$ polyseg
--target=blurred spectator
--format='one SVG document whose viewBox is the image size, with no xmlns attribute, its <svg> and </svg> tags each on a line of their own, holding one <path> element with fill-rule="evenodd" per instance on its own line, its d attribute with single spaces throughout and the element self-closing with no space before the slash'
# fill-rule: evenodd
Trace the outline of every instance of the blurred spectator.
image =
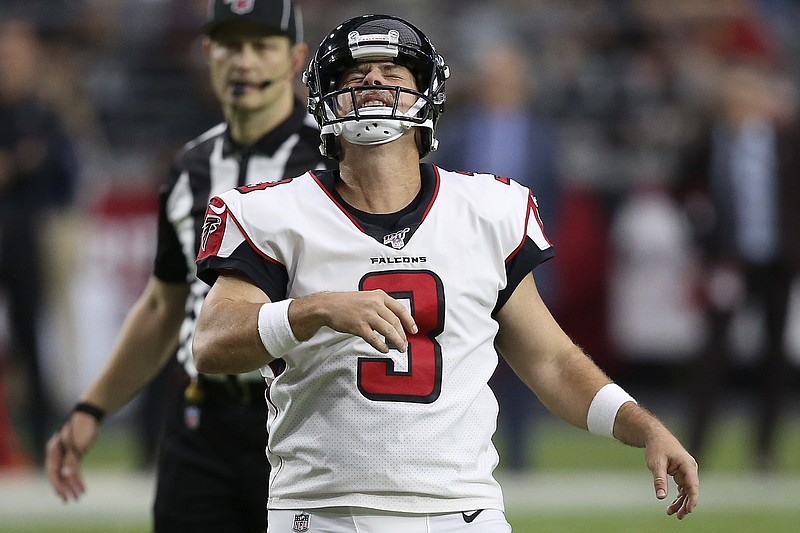
<svg viewBox="0 0 800 533">
<path fill-rule="evenodd" d="M 0 363 L 0 469 L 24 466 L 27 462 L 25 458 L 22 454 L 18 438 L 5 401 L 5 392 L 3 370 L 3 365 Z"/>
<path fill-rule="evenodd" d="M 44 445 L 48 436 L 52 413 L 49 396 L 43 386 L 38 331 L 42 298 L 42 262 L 40 251 L 43 216 L 47 209 L 67 205 L 72 199 L 77 166 L 72 146 L 55 114 L 38 96 L 40 39 L 34 26 L 26 21 L 9 19 L 0 23 L 0 288 L 4 291 L 9 309 L 12 361 L 16 360 L 22 367 L 26 383 L 26 419 L 37 464 L 42 464 Z"/>
<path fill-rule="evenodd" d="M 657 362 L 675 367 L 695 355 L 703 335 L 702 313 L 697 306 L 693 289 L 697 274 L 696 258 L 693 252 L 689 225 L 685 215 L 670 197 L 665 178 L 659 177 L 646 179 L 631 191 L 615 210 L 610 237 L 609 330 L 615 354 L 626 363 Z M 648 376 L 642 373 L 641 378 L 652 377 L 660 381 L 664 379 L 663 367 Z"/>
<path fill-rule="evenodd" d="M 476 171 L 491 171 L 516 180 L 529 187 L 539 200 L 539 210 L 545 229 L 551 238 L 559 198 L 557 168 L 557 136 L 553 125 L 538 116 L 533 105 L 533 75 L 529 59 L 521 48 L 511 43 L 495 43 L 480 50 L 475 59 L 475 80 L 495 80 L 487 86 L 483 82 L 469 89 L 469 98 L 456 113 L 445 115 L 439 128 L 442 150 L 435 153 L 438 165 L 452 169 L 470 168 Z M 500 404 L 498 428 L 504 438 L 508 468 L 521 471 L 526 468 L 531 416 L 537 400 L 502 358 L 491 383 Z M 556 291 L 550 262 L 537 267 L 536 278 L 543 299 L 550 303 Z"/>
<path fill-rule="evenodd" d="M 551 312 L 574 341 L 589 353 L 613 377 L 617 372 L 617 360 L 611 350 L 608 328 L 608 302 L 610 231 L 610 216 L 601 194 L 594 188 L 570 175 L 566 179 L 556 228 L 560 245 L 554 262 L 556 283 L 559 288 L 559 294 Z"/>
<path fill-rule="evenodd" d="M 722 403 L 727 377 L 735 351 L 730 341 L 732 319 L 746 305 L 758 303 L 762 312 L 763 330 L 755 383 L 758 395 L 755 453 L 756 466 L 767 469 L 775 466 L 775 441 L 781 407 L 785 399 L 788 367 L 784 341 L 791 284 L 800 264 L 800 154 L 797 149 L 800 136 L 794 109 L 795 94 L 777 76 L 772 64 L 762 62 L 762 54 L 730 60 L 718 85 L 721 89 L 719 106 L 699 141 L 688 149 L 678 182 L 677 192 L 693 225 L 705 268 L 702 286 L 709 330 L 705 347 L 690 370 L 695 384 L 690 407 L 689 450 L 700 460 L 705 450 L 714 408 Z"/>
</svg>

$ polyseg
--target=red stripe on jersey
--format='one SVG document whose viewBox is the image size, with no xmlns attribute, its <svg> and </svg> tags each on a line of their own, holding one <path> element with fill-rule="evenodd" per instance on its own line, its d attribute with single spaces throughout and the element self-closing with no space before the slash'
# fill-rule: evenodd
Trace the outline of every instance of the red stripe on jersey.
<svg viewBox="0 0 800 533">
<path fill-rule="evenodd" d="M 420 224 L 423 222 L 432 208 L 437 198 L 440 187 L 440 180 L 439 167 L 433 166 L 434 171 L 435 175 L 435 181 L 434 190 L 429 203 L 421 217 Z"/>
<path fill-rule="evenodd" d="M 255 191 L 264 190 L 264 189 L 291 182 L 295 178 L 285 178 L 277 181 L 267 182 L 260 182 L 260 183 L 242 186 L 236 188 L 239 192 L 244 194 Z"/>
<path fill-rule="evenodd" d="M 309 173 L 313 178 L 317 184 L 328 197 L 360 232 L 367 234 L 356 218 L 353 217 L 347 209 L 343 206 L 337 200 L 320 181 L 313 171 L 309 171 Z M 435 177 L 434 189 L 430 201 L 426 207 L 420 218 L 420 224 L 424 221 L 432 208 L 439 193 L 441 180 L 438 167 L 433 166 Z"/>
<path fill-rule="evenodd" d="M 266 260 L 275 264 L 283 266 L 279 261 L 267 255 L 254 245 L 253 241 L 245 231 L 242 225 L 219 197 L 213 197 L 209 203 L 203 225 L 201 239 L 201 244 L 197 259 L 198 262 L 204 259 L 218 255 L 226 231 L 226 227 L 229 219 L 237 226 L 244 239 L 253 250 L 260 256 Z"/>
<path fill-rule="evenodd" d="M 536 220 L 539 226 L 541 233 L 548 245 L 552 246 L 552 244 L 547 237 L 544 230 L 543 224 L 540 217 L 537 204 L 532 192 L 529 195 L 529 211 L 533 211 Z M 527 232 L 527 220 L 526 222 L 526 234 Z"/>
<path fill-rule="evenodd" d="M 225 204 L 220 198 L 215 197 L 210 200 L 206 210 L 202 227 L 200 247 L 196 260 L 199 261 L 212 256 L 216 256 L 220 249 L 226 226 L 229 213 Z"/>
<path fill-rule="evenodd" d="M 519 244 L 509 256 L 505 260 L 506 264 L 510 262 L 523 246 L 528 235 L 528 227 L 530 223 L 530 216 L 532 212 L 541 232 L 541 233 L 548 245 L 553 246 L 545 234 L 542 222 L 532 193 L 529 191 L 528 206 L 522 239 Z"/>
<path fill-rule="evenodd" d="M 240 232 L 252 250 L 256 252 L 260 256 L 266 260 L 277 265 L 279 265 L 285 268 L 285 266 L 281 262 L 276 259 L 269 256 L 263 252 L 255 245 L 253 241 L 244 229 L 242 225 L 238 220 L 233 213 L 230 213 L 230 218 L 239 229 Z"/>
<path fill-rule="evenodd" d="M 350 215 L 346 209 L 335 199 L 321 182 L 313 171 L 309 171 L 309 173 L 313 178 L 319 187 L 338 208 L 353 224 L 357 229 L 363 233 L 366 233 L 362 227 L 354 217 Z"/>
</svg>

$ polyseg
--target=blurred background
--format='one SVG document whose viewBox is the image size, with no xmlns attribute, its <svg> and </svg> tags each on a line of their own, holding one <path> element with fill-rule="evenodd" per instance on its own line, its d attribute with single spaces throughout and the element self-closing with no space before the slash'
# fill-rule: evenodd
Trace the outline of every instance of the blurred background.
<svg viewBox="0 0 800 533">
<path fill-rule="evenodd" d="M 367 12 L 397 14 L 422 28 L 451 67 L 447 107 L 439 128 L 440 149 L 427 160 L 455 170 L 486 171 L 517 179 L 533 189 L 557 257 L 534 272 L 543 296 L 566 331 L 612 376 L 665 420 L 700 458 L 715 451 L 710 464 L 763 472 L 800 472 L 798 437 L 800 366 L 800 233 L 800 155 L 796 155 L 800 72 L 800 4 L 791 0 L 389 0 L 295 0 L 303 10 L 306 39 L 312 50 L 333 24 Z M 222 119 L 208 83 L 198 32 L 206 14 L 207 0 L 2 0 L 0 12 L 0 473 L 38 473 L 45 441 L 104 362 L 123 319 L 148 277 L 155 249 L 157 192 L 176 149 Z M 492 380 L 502 408 L 497 440 L 503 472 L 534 472 L 569 466 L 546 448 L 553 434 L 551 419 L 503 364 Z M 125 458 L 125 468 L 149 472 L 157 450 L 160 393 L 172 384 L 166 376 L 142 393 L 138 401 L 105 422 L 118 429 L 109 456 Z M 734 457 L 718 459 L 725 449 L 739 450 Z"/>
</svg>

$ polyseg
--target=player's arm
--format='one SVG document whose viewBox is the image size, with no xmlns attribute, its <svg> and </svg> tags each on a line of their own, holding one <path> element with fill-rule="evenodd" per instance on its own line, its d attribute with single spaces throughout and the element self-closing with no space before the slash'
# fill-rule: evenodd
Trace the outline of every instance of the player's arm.
<svg viewBox="0 0 800 533">
<path fill-rule="evenodd" d="M 129 312 L 118 335 L 106 365 L 96 379 L 81 395 L 79 400 L 105 413 L 115 412 L 130 401 L 136 393 L 153 380 L 173 354 L 184 315 L 184 308 L 189 289 L 186 283 L 165 283 L 152 276 L 145 289 Z M 80 470 L 80 461 L 95 442 L 99 429 L 99 420 L 82 411 L 74 411 L 47 444 L 46 469 L 50 482 L 57 494 L 65 501 L 78 498 L 85 490 Z"/>
<path fill-rule="evenodd" d="M 206 297 L 197 321 L 192 348 L 195 365 L 200 372 L 210 374 L 221 373 L 230 374 L 248 372 L 262 367 L 270 362 L 273 358 L 265 349 L 258 332 L 258 317 L 260 308 L 271 301 L 264 292 L 246 278 L 231 271 L 226 271 L 217 278 Z"/>
<path fill-rule="evenodd" d="M 598 391 L 611 381 L 579 347 L 575 345 L 557 323 L 539 295 L 530 273 L 515 290 L 508 302 L 498 311 L 497 317 L 500 327 L 496 341 L 498 349 L 518 375 L 553 413 L 575 426 L 586 429 L 589 408 Z M 673 476 L 679 488 L 678 498 L 668 507 L 668 514 L 677 513 L 679 519 L 692 511 L 697 502 L 699 491 L 699 481 L 696 462 L 662 423 L 645 409 L 632 401 L 622 405 L 613 422 L 613 435 L 625 444 L 646 448 L 646 462 L 653 475 L 656 494 L 660 500 L 667 496 L 667 476 Z"/>
<path fill-rule="evenodd" d="M 265 347 L 271 343 L 265 339 L 265 322 L 270 320 L 270 306 L 274 305 L 263 291 L 244 277 L 231 272 L 223 272 L 217 279 L 206 298 L 198 320 L 193 341 L 193 354 L 197 369 L 204 373 L 241 373 L 262 367 L 283 354 L 271 352 Z M 278 336 L 290 335 L 291 339 L 278 339 L 278 345 L 295 344 L 309 339 L 323 326 L 342 332 L 360 336 L 383 354 L 390 350 L 384 338 L 403 352 L 407 345 L 406 330 L 416 332 L 416 326 L 410 314 L 403 305 L 381 290 L 345 292 L 321 292 L 291 300 L 288 307 L 280 307 L 289 326 L 284 332 L 277 332 Z"/>
</svg>

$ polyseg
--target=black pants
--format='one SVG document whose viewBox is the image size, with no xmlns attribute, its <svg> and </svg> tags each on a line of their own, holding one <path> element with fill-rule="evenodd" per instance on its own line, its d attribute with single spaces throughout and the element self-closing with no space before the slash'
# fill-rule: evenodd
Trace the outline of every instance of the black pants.
<svg viewBox="0 0 800 533">
<path fill-rule="evenodd" d="M 226 391 L 225 384 L 216 383 L 204 391 L 205 399 L 199 406 L 186 404 L 182 390 L 166 420 L 158 463 L 158 478 L 154 510 L 154 532 L 159 533 L 261 533 L 266 531 L 266 506 L 269 466 L 266 455 L 266 406 L 263 383 L 248 390 L 249 399 L 243 397 L 235 391 Z"/>
<path fill-rule="evenodd" d="M 789 366 L 783 344 L 793 273 L 786 265 L 779 263 L 761 265 L 751 265 L 744 271 L 748 300 L 760 306 L 764 336 L 764 342 L 759 352 L 758 364 L 754 371 L 754 383 L 758 394 L 755 430 L 755 442 L 757 458 L 770 462 L 774 461 L 776 433 L 782 406 L 787 391 Z M 728 340 L 730 328 L 736 309 L 720 309 L 710 308 L 707 317 L 710 330 L 705 348 L 692 368 L 694 386 L 690 416 L 688 445 L 690 452 L 699 458 L 705 450 L 711 419 L 725 393 L 726 378 L 732 362 L 732 350 Z"/>
<path fill-rule="evenodd" d="M 31 449 L 37 465 L 43 465 L 45 445 L 52 429 L 53 409 L 42 377 L 38 329 L 41 311 L 42 279 L 37 219 L 33 217 L 20 217 L 14 221 L 1 217 L 0 222 L 0 288 L 6 295 L 9 311 L 12 359 L 21 364 L 26 382 L 26 411 L 23 418 L 27 423 Z"/>
</svg>

